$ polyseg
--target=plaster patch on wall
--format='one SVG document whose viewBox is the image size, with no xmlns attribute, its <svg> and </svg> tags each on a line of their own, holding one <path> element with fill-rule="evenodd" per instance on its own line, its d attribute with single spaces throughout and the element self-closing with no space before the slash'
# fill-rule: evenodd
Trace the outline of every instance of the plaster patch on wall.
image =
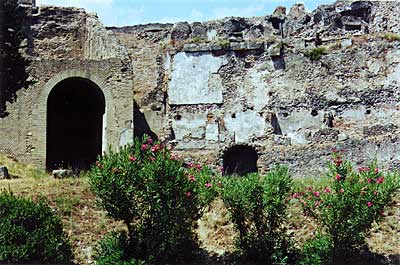
<svg viewBox="0 0 400 265">
<path fill-rule="evenodd" d="M 195 140 L 199 140 L 204 139 L 205 135 L 206 120 L 206 116 L 202 114 L 183 114 L 186 115 L 179 120 L 173 121 L 172 126 L 175 136 L 175 140 L 186 140 L 190 139 Z"/>
<path fill-rule="evenodd" d="M 224 118 L 224 123 L 227 130 L 229 134 L 234 134 L 235 138 L 235 144 L 244 144 L 249 142 L 251 138 L 255 137 L 259 137 L 263 136 L 265 131 L 266 123 L 264 118 L 259 116 L 257 112 L 251 111 L 247 111 L 245 112 L 237 113 L 235 118 L 228 116 Z"/>
<path fill-rule="evenodd" d="M 307 144 L 308 142 L 305 136 L 305 130 L 310 129 L 320 129 L 322 125 L 323 114 L 321 112 L 316 116 L 312 116 L 309 111 L 304 110 L 300 111 L 294 112 L 285 118 L 282 114 L 278 114 L 278 118 L 281 130 L 283 134 L 288 136 L 291 140 L 291 144 Z"/>
<path fill-rule="evenodd" d="M 131 129 L 125 129 L 121 131 L 119 139 L 119 146 L 121 147 L 126 145 L 130 145 L 133 144 L 133 130 Z"/>
<path fill-rule="evenodd" d="M 219 129 L 218 124 L 214 124 L 216 123 L 212 124 L 208 124 L 206 128 L 206 140 L 209 142 L 218 142 L 219 138 Z"/>
<path fill-rule="evenodd" d="M 215 57 L 210 53 L 184 53 L 182 52 L 175 55 L 173 59 L 173 67 L 171 79 L 168 92 L 169 96 L 169 104 L 174 105 L 199 104 L 219 104 L 223 102 L 222 90 L 222 82 L 218 74 L 219 69 L 228 62 L 226 57 Z"/>
<path fill-rule="evenodd" d="M 260 110 L 268 104 L 269 100 L 268 93 L 271 89 L 267 86 L 264 80 L 265 76 L 270 72 L 266 71 L 260 71 L 255 68 L 249 71 L 245 78 L 245 82 L 244 89 L 246 93 L 248 99 L 254 106 L 255 110 Z"/>
</svg>

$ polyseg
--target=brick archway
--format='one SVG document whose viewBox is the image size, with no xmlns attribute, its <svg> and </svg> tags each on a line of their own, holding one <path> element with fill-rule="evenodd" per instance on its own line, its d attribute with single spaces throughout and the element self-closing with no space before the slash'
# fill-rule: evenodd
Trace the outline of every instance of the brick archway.
<svg viewBox="0 0 400 265">
<path fill-rule="evenodd" d="M 44 167 L 46 159 L 47 133 L 47 104 L 49 96 L 54 87 L 64 80 L 72 78 L 78 78 L 90 81 L 92 83 L 101 90 L 105 99 L 105 112 L 103 118 L 102 141 L 102 152 L 105 152 L 109 146 L 118 147 L 118 133 L 115 132 L 123 129 L 116 124 L 115 111 L 115 107 L 112 95 L 112 91 L 107 82 L 107 74 L 92 73 L 88 70 L 82 69 L 65 70 L 57 74 L 47 82 L 45 86 L 42 89 L 39 95 L 37 108 L 33 111 L 34 129 L 38 133 L 37 146 L 33 154 L 34 160 L 39 162 Z"/>
</svg>

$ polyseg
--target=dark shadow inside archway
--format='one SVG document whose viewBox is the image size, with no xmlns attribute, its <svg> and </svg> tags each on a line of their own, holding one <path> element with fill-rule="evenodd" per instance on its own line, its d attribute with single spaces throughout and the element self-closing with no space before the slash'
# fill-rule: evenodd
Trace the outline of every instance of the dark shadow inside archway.
<svg viewBox="0 0 400 265">
<path fill-rule="evenodd" d="M 54 87 L 49 95 L 47 103 L 47 124 L 46 157 L 46 166 L 48 170 L 63 168 L 73 169 L 75 171 L 85 170 L 89 169 L 91 164 L 95 162 L 97 157 L 102 151 L 103 114 L 105 113 L 105 98 L 100 88 L 95 84 L 87 79 L 79 78 L 69 78 L 60 82 Z"/>
<path fill-rule="evenodd" d="M 257 165 L 258 155 L 256 151 L 252 148 L 248 146 L 238 145 L 239 146 L 234 146 L 229 149 L 224 153 L 223 160 L 224 175 L 238 175 L 242 176 L 250 173 L 254 173 L 258 172 Z"/>
</svg>

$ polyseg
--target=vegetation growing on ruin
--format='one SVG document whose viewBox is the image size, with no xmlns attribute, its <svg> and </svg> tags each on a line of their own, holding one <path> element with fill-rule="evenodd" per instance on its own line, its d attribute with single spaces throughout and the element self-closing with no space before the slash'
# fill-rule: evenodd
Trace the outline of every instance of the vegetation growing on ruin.
<svg viewBox="0 0 400 265">
<path fill-rule="evenodd" d="M 387 40 L 390 41 L 400 41 L 400 36 L 399 34 L 391 33 L 384 33 L 382 36 L 382 38 Z"/>
<path fill-rule="evenodd" d="M 322 56 L 322 55 L 326 53 L 327 51 L 326 47 L 320 46 L 322 47 L 318 47 L 308 50 L 304 51 L 304 56 L 305 56 L 312 60 L 319 60 Z"/>
</svg>

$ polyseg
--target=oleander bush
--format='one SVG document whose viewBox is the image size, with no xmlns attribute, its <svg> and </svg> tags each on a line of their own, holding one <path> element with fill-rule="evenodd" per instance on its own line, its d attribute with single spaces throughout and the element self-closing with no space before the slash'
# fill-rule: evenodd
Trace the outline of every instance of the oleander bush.
<svg viewBox="0 0 400 265">
<path fill-rule="evenodd" d="M 36 203 L 26 198 L 14 196 L 11 192 L 4 191 L 0 193 L 0 262 L 36 262 L 45 263 L 49 262 L 60 263 L 65 263 L 71 261 L 72 255 L 70 245 L 64 232 L 60 218 L 55 215 L 53 211 L 43 199 Z"/>
<path fill-rule="evenodd" d="M 287 236 L 287 230 L 285 225 L 287 220 L 286 210 L 288 205 L 287 200 L 291 191 L 292 179 L 286 167 L 278 166 L 266 175 L 250 174 L 244 177 L 223 177 L 221 192 L 222 198 L 230 214 L 230 217 L 238 234 L 236 241 L 236 247 L 239 255 L 248 260 L 251 260 L 265 264 L 288 264 L 290 257 L 290 241 Z"/>
<path fill-rule="evenodd" d="M 109 216 L 124 222 L 128 228 L 126 252 L 123 256 L 127 259 L 132 258 L 148 261 L 153 260 L 157 262 L 169 260 L 190 254 L 196 243 L 194 232 L 195 221 L 201 217 L 202 212 L 215 196 L 217 192 L 213 188 L 215 182 L 211 171 L 198 165 L 191 164 L 186 167 L 179 158 L 171 154 L 170 150 L 159 143 L 154 143 L 151 138 L 135 139 L 133 146 L 126 146 L 118 152 L 110 152 L 102 157 L 91 170 L 89 179 L 92 191 L 98 196 L 100 205 L 105 209 Z"/>
<path fill-rule="evenodd" d="M 369 167 L 361 167 L 357 170 L 354 170 L 350 162 L 343 160 L 340 153 L 334 152 L 332 161 L 329 164 L 329 172 L 326 177 L 330 180 L 330 185 L 321 190 L 316 190 L 309 186 L 305 191 L 293 195 L 303 206 L 304 213 L 316 219 L 319 225 L 320 232 L 328 236 L 332 239 L 333 257 L 351 255 L 361 247 L 365 245 L 365 239 L 369 230 L 374 222 L 379 222 L 384 214 L 384 209 L 390 202 L 395 191 L 399 189 L 399 175 L 397 172 L 391 173 L 385 173 L 380 171 L 376 163 L 372 163 Z"/>
</svg>

